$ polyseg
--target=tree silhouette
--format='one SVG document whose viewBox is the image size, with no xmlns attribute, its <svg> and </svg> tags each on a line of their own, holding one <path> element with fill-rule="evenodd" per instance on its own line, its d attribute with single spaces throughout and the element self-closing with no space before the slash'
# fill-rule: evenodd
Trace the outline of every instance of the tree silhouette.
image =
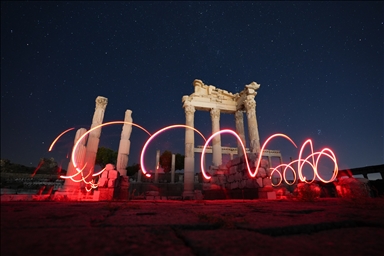
<svg viewBox="0 0 384 256">
<path fill-rule="evenodd" d="M 163 168 L 165 173 L 167 173 L 171 171 L 172 161 L 172 152 L 165 150 L 160 157 L 160 166 Z M 185 156 L 178 153 L 176 154 L 175 155 L 175 170 L 183 170 L 184 168 L 184 160 Z"/>
<path fill-rule="evenodd" d="M 175 170 L 183 170 L 184 168 L 184 160 L 185 156 L 178 153 L 175 156 Z"/>
<path fill-rule="evenodd" d="M 133 165 L 126 167 L 127 172 L 127 176 L 131 176 L 137 173 L 140 169 L 140 165 L 138 164 L 133 164 Z"/>
<path fill-rule="evenodd" d="M 96 160 L 95 164 L 99 165 L 102 169 L 103 168 L 107 165 L 105 164 L 111 163 L 116 165 L 117 158 L 118 152 L 115 151 L 111 149 L 103 147 L 99 147 L 96 156 Z"/>
<path fill-rule="evenodd" d="M 165 173 L 167 173 L 171 171 L 172 157 L 172 153 L 169 151 L 167 150 L 163 152 L 160 157 L 160 165 L 163 169 Z"/>
</svg>

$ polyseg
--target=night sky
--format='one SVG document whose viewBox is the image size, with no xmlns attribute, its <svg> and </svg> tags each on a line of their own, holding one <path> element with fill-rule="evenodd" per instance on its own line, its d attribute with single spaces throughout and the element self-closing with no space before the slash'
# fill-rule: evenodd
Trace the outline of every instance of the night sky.
<svg viewBox="0 0 384 256">
<path fill-rule="evenodd" d="M 383 109 L 383 2 L 377 2 L 142 2 L 7 2 L 1 1 L 1 158 L 29 166 L 36 166 L 41 157 L 52 157 L 66 168 L 76 130 L 63 135 L 51 152 L 47 152 L 50 144 L 60 133 L 70 127 L 90 129 L 97 95 L 109 98 L 103 122 L 123 120 L 126 108 L 132 110 L 133 121 L 153 133 L 170 124 L 185 124 L 185 116 L 181 101 L 182 96 L 193 94 L 193 79 L 200 79 L 206 84 L 235 93 L 239 92 L 252 81 L 262 84 L 256 97 L 257 106 L 256 110 L 261 143 L 274 133 L 283 133 L 291 137 L 299 147 L 308 138 L 313 138 L 315 151 L 327 146 L 335 151 L 340 169 L 384 164 Z M 148 165 L 153 165 L 156 149 L 184 154 L 184 130 L 179 128 L 160 135 L 150 146 L 146 155 Z M 100 145 L 118 150 L 122 125 L 103 127 Z M 148 136 L 138 128 L 132 128 L 130 164 L 139 163 L 139 153 Z M 281 150 L 285 162 L 298 157 L 298 151 L 285 139 L 274 139 L 267 148 Z M 196 111 L 195 126 L 207 137 L 211 135 L 211 121 L 209 113 Z M 234 115 L 221 114 L 221 128 L 235 128 Z M 230 135 L 222 135 L 222 146 L 236 146 L 235 140 Z M 195 134 L 196 146 L 204 142 Z"/>
</svg>

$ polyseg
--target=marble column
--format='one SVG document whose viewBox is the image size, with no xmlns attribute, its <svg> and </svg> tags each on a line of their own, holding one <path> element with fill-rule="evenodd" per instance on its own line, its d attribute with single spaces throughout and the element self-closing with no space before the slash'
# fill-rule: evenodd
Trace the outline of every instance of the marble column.
<svg viewBox="0 0 384 256">
<path fill-rule="evenodd" d="M 160 150 L 157 150 L 156 153 L 156 161 L 155 172 L 154 183 L 158 183 L 158 173 L 160 166 Z"/>
<path fill-rule="evenodd" d="M 236 111 L 235 115 L 236 131 L 244 145 L 245 149 L 246 148 L 246 144 L 244 128 L 243 111 Z M 238 149 L 238 157 L 243 156 L 243 150 L 239 141 L 237 141 Z"/>
<path fill-rule="evenodd" d="M 272 161 L 271 156 L 268 156 L 269 167 L 272 168 Z"/>
<path fill-rule="evenodd" d="M 172 185 L 174 183 L 175 171 L 175 154 L 172 154 L 171 170 L 171 181 Z"/>
<path fill-rule="evenodd" d="M 194 138 L 194 130 L 187 128 L 185 130 L 185 148 L 184 171 L 184 189 L 183 196 L 184 198 L 189 197 L 193 197 L 194 195 Z M 194 118 L 195 106 L 188 104 L 184 104 L 184 108 L 186 116 L 186 125 L 189 126 L 194 127 Z"/>
<path fill-rule="evenodd" d="M 94 130 L 89 133 L 89 136 L 86 149 L 85 162 L 87 164 L 83 172 L 85 176 L 89 175 L 86 179 L 88 182 L 92 180 L 92 175 L 94 171 L 94 167 L 100 138 L 101 131 L 101 127 Z M 107 98 L 100 96 L 96 97 L 96 105 L 91 127 L 91 129 L 101 124 L 102 124 L 106 107 L 108 102 Z"/>
<path fill-rule="evenodd" d="M 221 142 L 221 138 L 220 134 L 215 136 L 212 140 L 212 152 L 213 156 L 212 161 L 214 166 L 218 166 L 222 164 L 222 155 Z M 212 124 L 212 134 L 216 133 L 216 132 L 220 131 L 220 109 L 215 108 L 210 110 L 210 112 Z"/>
<path fill-rule="evenodd" d="M 130 138 L 132 130 L 132 124 L 129 124 L 125 123 L 122 129 L 120 142 L 118 152 L 116 168 L 119 172 L 121 176 L 126 176 L 127 172 L 126 168 L 128 164 L 129 155 L 130 151 Z M 132 112 L 131 110 L 126 110 L 125 115 L 124 121 L 127 122 L 132 123 L 133 121 L 131 116 Z"/>
<path fill-rule="evenodd" d="M 87 140 L 87 136 L 86 135 L 78 145 L 74 154 L 75 154 L 75 160 L 77 164 L 77 165 L 80 169 L 83 167 L 86 150 L 85 144 Z M 80 187 L 80 183 L 74 181 L 70 179 L 65 179 L 65 182 L 63 186 L 63 191 L 70 192 L 74 192 L 79 191 Z M 74 166 L 72 160 L 72 156 L 68 165 L 66 176 L 71 176 L 77 174 L 78 172 Z M 81 128 L 77 130 L 74 141 L 74 144 L 76 144 L 82 135 L 83 136 L 86 132 L 87 131 L 85 128 Z M 75 181 L 76 180 L 80 180 L 81 178 L 81 174 L 74 176 Z"/>
<path fill-rule="evenodd" d="M 258 126 L 256 118 L 256 102 L 253 95 L 248 95 L 246 100 L 244 101 L 244 105 L 246 109 L 247 118 L 248 122 L 248 127 L 250 144 L 249 148 L 251 153 L 256 153 L 256 154 L 260 153 L 260 141 L 259 137 Z"/>
<path fill-rule="evenodd" d="M 142 171 L 143 170 L 139 169 L 137 175 L 137 182 L 140 183 L 141 183 Z"/>
</svg>

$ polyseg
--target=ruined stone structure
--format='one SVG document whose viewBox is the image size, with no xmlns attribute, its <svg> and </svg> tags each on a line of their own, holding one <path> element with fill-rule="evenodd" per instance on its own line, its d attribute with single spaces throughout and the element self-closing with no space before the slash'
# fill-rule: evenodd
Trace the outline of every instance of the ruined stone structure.
<svg viewBox="0 0 384 256">
<path fill-rule="evenodd" d="M 99 128 L 94 130 L 89 133 L 88 142 L 87 142 L 85 158 L 84 163 L 87 164 L 84 170 L 84 176 L 88 176 L 85 181 L 92 181 L 92 175 L 94 171 L 94 167 L 101 133 L 101 128 Z M 100 96 L 96 97 L 96 105 L 94 114 L 92 122 L 91 129 L 103 123 L 104 114 L 108 102 L 107 98 Z M 82 183 L 83 187 L 86 184 Z"/>
<path fill-rule="evenodd" d="M 80 183 L 74 181 L 70 179 L 65 179 L 65 182 L 61 192 L 59 193 L 62 193 L 69 196 L 70 195 L 76 195 L 76 197 L 80 189 Z M 77 148 L 76 149 L 75 156 L 75 160 L 79 168 L 82 168 L 84 164 L 84 160 L 86 151 L 85 142 L 86 144 L 87 137 L 85 137 L 79 144 Z M 66 176 L 72 176 L 78 173 L 76 169 L 73 164 L 72 159 L 71 159 L 68 165 L 67 172 Z M 87 130 L 85 128 L 81 128 L 77 130 L 74 141 L 74 144 L 76 144 L 80 137 L 84 135 L 85 134 Z M 82 175 L 78 175 L 73 178 L 76 180 L 80 180 Z"/>
<path fill-rule="evenodd" d="M 120 193 L 120 185 L 121 179 L 120 174 L 115 168 L 113 164 L 107 164 L 105 168 L 105 170 L 101 175 L 98 182 L 99 200 L 112 200 L 112 199 L 117 197 L 118 193 L 119 191 Z"/>
<path fill-rule="evenodd" d="M 126 176 L 127 171 L 126 168 L 128 164 L 129 155 L 130 151 L 130 138 L 132 130 L 132 124 L 125 123 L 122 129 L 120 142 L 118 151 L 117 164 L 116 162 L 117 168 L 117 172 L 118 170 L 121 176 Z M 126 110 L 125 115 L 124 121 L 127 122 L 132 123 L 133 121 L 132 116 L 131 118 L 132 112 L 131 110 Z"/>
<path fill-rule="evenodd" d="M 249 136 L 250 145 L 249 146 L 251 153 L 258 154 L 260 151 L 260 147 L 258 127 L 256 117 L 256 102 L 254 98 L 260 85 L 255 82 L 245 86 L 244 90 L 239 93 L 234 94 L 227 91 L 219 89 L 211 85 L 205 85 L 200 79 L 193 82 L 195 92 L 188 96 L 183 96 L 182 101 L 186 116 L 186 125 L 194 127 L 194 112 L 197 110 L 206 111 L 210 111 L 212 124 L 212 134 L 220 130 L 220 113 L 235 114 L 236 130 L 245 145 L 245 139 L 243 117 L 244 111 L 247 116 Z M 186 129 L 185 134 L 185 153 L 184 176 L 184 197 L 193 197 L 194 179 L 194 131 L 191 129 Z M 222 163 L 221 140 L 218 134 L 212 141 L 213 166 L 220 166 Z"/>
</svg>

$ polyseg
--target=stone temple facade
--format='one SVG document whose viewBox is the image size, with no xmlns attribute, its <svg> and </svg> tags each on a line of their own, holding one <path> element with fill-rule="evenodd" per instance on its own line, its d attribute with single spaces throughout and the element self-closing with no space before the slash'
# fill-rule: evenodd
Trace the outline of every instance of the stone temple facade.
<svg viewBox="0 0 384 256">
<path fill-rule="evenodd" d="M 188 96 L 183 96 L 182 101 L 186 116 L 186 125 L 194 127 L 194 112 L 197 110 L 210 112 L 212 124 L 212 135 L 220 130 L 220 113 L 234 114 L 236 126 L 236 131 L 245 146 L 246 144 L 243 119 L 245 114 L 247 119 L 249 138 L 249 153 L 247 156 L 254 169 L 255 161 L 260 153 L 260 142 L 257 119 L 256 118 L 256 104 L 255 97 L 260 86 L 255 82 L 245 85 L 244 89 L 239 93 L 231 93 L 225 90 L 219 89 L 214 86 L 205 84 L 200 80 L 195 79 L 193 83 L 195 92 Z M 262 162 L 265 166 L 260 168 L 265 171 L 260 170 L 257 179 L 248 177 L 244 167 L 244 157 L 242 151 L 241 144 L 238 142 L 238 157 L 225 165 L 222 164 L 222 156 L 221 137 L 218 135 L 212 139 L 212 151 L 213 157 L 210 173 L 213 176 L 210 182 L 206 183 L 203 189 L 213 189 L 224 188 L 228 189 L 243 188 L 247 187 L 251 188 L 268 187 L 272 188 L 270 175 L 268 175 L 270 160 Z M 194 138 L 194 131 L 186 128 L 185 137 L 184 187 L 183 198 L 193 197 L 194 179 L 194 155 L 195 151 Z"/>
</svg>

